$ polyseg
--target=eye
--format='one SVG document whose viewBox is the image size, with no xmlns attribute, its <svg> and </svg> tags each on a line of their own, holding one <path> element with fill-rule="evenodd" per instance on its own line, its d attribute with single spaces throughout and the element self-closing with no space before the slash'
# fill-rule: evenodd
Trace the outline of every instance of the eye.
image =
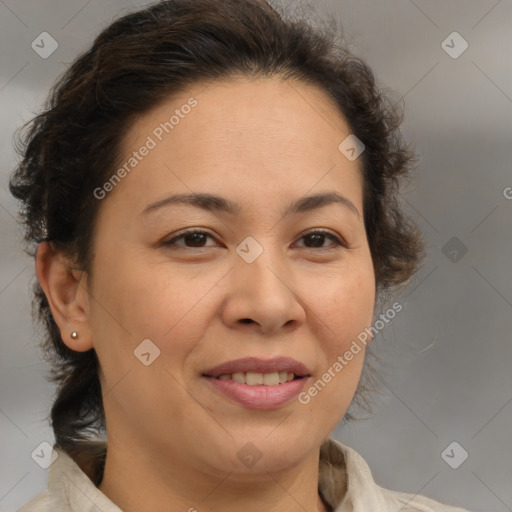
<svg viewBox="0 0 512 512">
<path fill-rule="evenodd" d="M 193 229 L 189 230 L 182 232 L 168 240 L 163 241 L 162 245 L 173 248 L 183 248 L 188 249 L 213 247 L 206 245 L 208 238 L 215 239 L 209 232 Z M 329 231 L 319 229 L 309 232 L 301 236 L 299 240 L 303 240 L 307 243 L 302 247 L 309 249 L 328 249 L 334 246 L 348 247 L 344 240 Z M 325 246 L 324 244 L 326 240 L 330 240 L 335 243 Z"/>
<path fill-rule="evenodd" d="M 323 230 L 318 229 L 305 234 L 301 236 L 300 240 L 308 240 L 309 245 L 307 244 L 304 246 L 307 248 L 321 248 L 319 249 L 329 248 L 329 246 L 323 246 L 324 242 L 328 239 L 332 240 L 335 243 L 333 244 L 338 246 L 347 247 L 347 245 L 344 240 L 343 240 L 329 231 Z"/>
<path fill-rule="evenodd" d="M 210 247 L 205 245 L 206 240 L 209 238 L 214 238 L 207 232 L 193 229 L 184 232 L 168 240 L 163 241 L 162 244 L 165 246 L 174 246 L 180 248 L 199 248 Z M 180 244 L 176 243 L 179 241 L 183 241 L 185 245 Z"/>
</svg>

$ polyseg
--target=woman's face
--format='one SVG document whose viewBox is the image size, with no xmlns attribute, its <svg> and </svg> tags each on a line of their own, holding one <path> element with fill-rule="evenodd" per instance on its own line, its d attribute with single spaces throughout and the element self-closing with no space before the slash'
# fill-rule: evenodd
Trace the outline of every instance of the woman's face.
<svg viewBox="0 0 512 512">
<path fill-rule="evenodd" d="M 364 349 L 324 384 L 316 394 L 307 392 L 340 359 L 360 333 L 371 324 L 375 297 L 374 274 L 363 218 L 361 161 L 347 159 L 337 147 L 351 132 L 324 92 L 307 85 L 265 78 L 252 81 L 239 79 L 223 83 L 198 84 L 139 118 L 126 137 L 120 167 L 126 166 L 97 196 L 102 198 L 95 235 L 88 315 L 94 349 L 98 353 L 109 437 L 136 446 L 141 443 L 157 457 L 165 457 L 210 473 L 231 471 L 237 474 L 277 471 L 295 465 L 316 449 L 344 416 L 356 389 L 363 364 Z M 306 367 L 310 376 L 302 379 L 300 397 L 295 384 L 286 386 L 296 393 L 281 400 L 259 398 L 247 399 L 249 384 L 222 383 L 236 387 L 240 401 L 225 394 L 204 374 L 221 363 L 248 357 L 266 360 L 289 356 Z M 175 194 L 208 194 L 222 198 L 217 201 L 164 202 Z M 345 199 L 339 202 L 303 199 L 318 194 L 337 194 Z M 200 232 L 178 239 L 185 229 Z M 261 457 L 256 464 L 247 463 L 247 456 Z M 226 202 L 233 203 L 232 212 L 220 207 Z M 311 235 L 312 230 L 327 231 L 326 235 Z M 277 388 L 267 391 L 273 397 Z"/>
</svg>

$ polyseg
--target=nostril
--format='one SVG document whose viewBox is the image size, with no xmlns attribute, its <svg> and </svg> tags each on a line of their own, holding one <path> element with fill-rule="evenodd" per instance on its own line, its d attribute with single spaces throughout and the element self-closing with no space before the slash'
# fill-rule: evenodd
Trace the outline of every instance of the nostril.
<svg viewBox="0 0 512 512">
<path fill-rule="evenodd" d="M 253 321 L 249 318 L 245 318 L 240 320 L 242 321 L 240 322 L 246 323 L 250 323 Z"/>
</svg>

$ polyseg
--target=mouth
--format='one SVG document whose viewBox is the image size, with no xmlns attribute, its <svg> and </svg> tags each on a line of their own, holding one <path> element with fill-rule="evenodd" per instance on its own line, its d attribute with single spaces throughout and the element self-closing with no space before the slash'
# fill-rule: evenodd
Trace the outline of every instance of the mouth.
<svg viewBox="0 0 512 512">
<path fill-rule="evenodd" d="M 292 402 L 303 390 L 309 377 L 305 376 L 300 377 L 292 373 L 282 372 L 265 374 L 248 372 L 243 373 L 238 372 L 234 374 L 223 374 L 217 377 L 205 375 L 202 377 L 215 393 L 219 394 L 232 403 L 236 403 L 247 409 L 262 410 L 276 409 Z"/>
<path fill-rule="evenodd" d="M 226 362 L 204 372 L 202 376 L 215 392 L 231 401 L 250 409 L 266 410 L 279 408 L 291 402 L 304 388 L 311 374 L 308 368 L 302 363 L 287 357 L 279 357 L 269 360 L 260 359 L 255 357 L 249 357 Z"/>
<path fill-rule="evenodd" d="M 289 357 L 282 356 L 271 359 L 261 359 L 257 357 L 249 357 L 228 361 L 203 372 L 202 377 L 216 395 L 222 397 L 247 409 L 267 410 L 280 408 L 290 403 L 302 392 L 311 376 L 311 372 L 305 364 Z"/>
</svg>

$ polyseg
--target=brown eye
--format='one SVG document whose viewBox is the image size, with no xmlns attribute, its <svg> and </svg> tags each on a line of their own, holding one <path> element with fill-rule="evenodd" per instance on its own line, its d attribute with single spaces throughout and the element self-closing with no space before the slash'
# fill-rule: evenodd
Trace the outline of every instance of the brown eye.
<svg viewBox="0 0 512 512">
<path fill-rule="evenodd" d="M 323 249 L 332 247 L 333 243 L 326 246 L 324 244 L 326 240 L 330 240 L 334 242 L 334 245 L 346 247 L 346 244 L 340 240 L 337 236 L 330 232 L 323 230 L 318 230 L 306 234 L 301 237 L 301 240 L 308 241 L 305 243 L 305 247 L 314 249 L 317 248 Z"/>
<path fill-rule="evenodd" d="M 203 231 L 199 231 L 190 231 L 179 234 L 181 235 L 176 236 L 169 240 L 163 242 L 163 245 L 168 246 L 172 246 L 188 248 L 200 248 L 209 247 L 205 245 L 208 238 L 214 238 L 208 233 Z M 182 240 L 185 245 L 176 243 Z"/>
</svg>

